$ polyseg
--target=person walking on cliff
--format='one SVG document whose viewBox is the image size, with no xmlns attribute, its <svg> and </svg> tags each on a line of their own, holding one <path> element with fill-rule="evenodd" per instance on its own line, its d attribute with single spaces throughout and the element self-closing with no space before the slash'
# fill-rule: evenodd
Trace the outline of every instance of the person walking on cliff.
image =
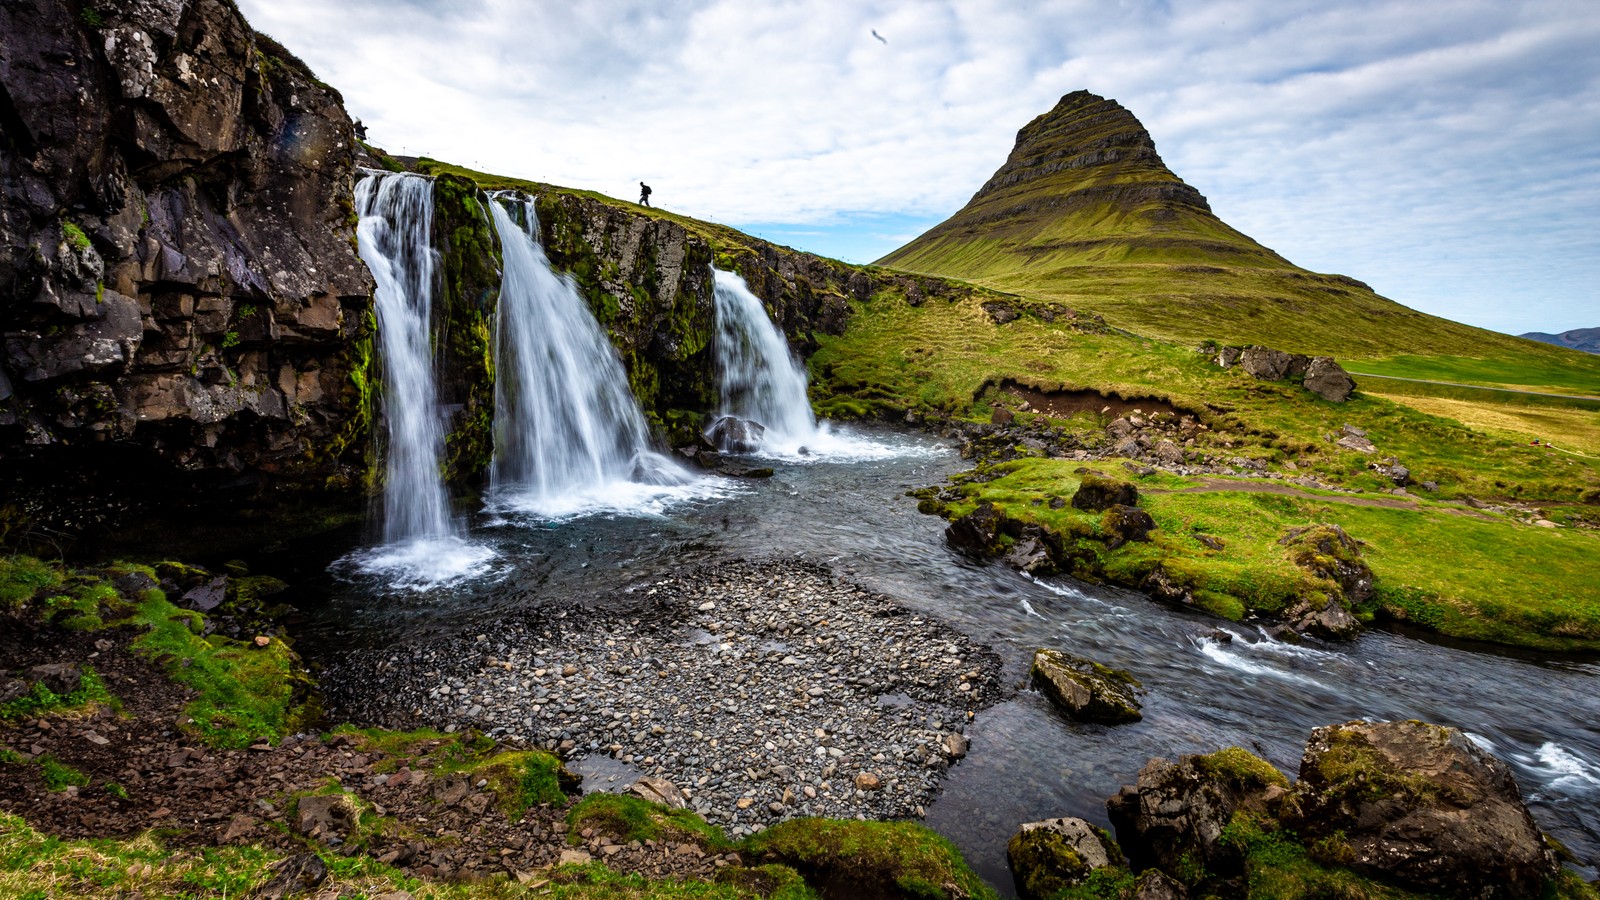
<svg viewBox="0 0 1600 900">
<path fill-rule="evenodd" d="M 652 190 L 648 185 L 641 181 L 640 186 L 641 190 L 639 204 L 645 206 L 651 206 L 649 200 Z"/>
</svg>

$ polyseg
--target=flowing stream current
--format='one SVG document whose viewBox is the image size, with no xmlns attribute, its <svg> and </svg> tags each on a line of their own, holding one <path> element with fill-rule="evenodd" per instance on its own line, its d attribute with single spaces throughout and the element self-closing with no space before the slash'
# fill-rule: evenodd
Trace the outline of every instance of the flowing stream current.
<svg viewBox="0 0 1600 900">
<path fill-rule="evenodd" d="M 395 591 L 379 576 L 352 574 L 337 582 L 306 643 L 313 655 L 336 655 L 343 646 L 380 645 L 441 633 L 471 633 L 513 610 L 557 598 L 592 598 L 597 603 L 705 562 L 802 555 L 922 613 L 937 617 L 1002 655 L 1009 684 L 1021 686 L 1034 648 L 1051 645 L 1133 671 L 1147 687 L 1144 722 L 1112 728 L 1070 722 L 1029 688 L 979 714 L 969 727 L 971 754 L 952 768 L 941 797 L 928 810 L 927 823 L 954 840 L 984 877 L 1003 889 L 1010 887 L 1004 845 L 1021 822 L 1069 814 L 1105 825 L 1104 800 L 1133 779 L 1146 760 L 1237 745 L 1253 749 L 1293 776 L 1311 727 L 1359 718 L 1422 720 L 1461 727 L 1511 765 L 1538 822 L 1591 867 L 1600 857 L 1600 664 L 1536 661 L 1451 647 L 1377 630 L 1345 645 L 1289 645 L 1266 640 L 1257 630 L 1163 605 L 1138 594 L 1055 578 L 1033 580 L 1002 565 L 972 562 L 944 544 L 942 519 L 917 513 L 905 490 L 936 483 L 965 466 L 952 448 L 925 436 L 890 432 L 856 432 L 893 456 L 765 462 L 777 470 L 770 480 L 729 481 L 720 495 L 685 501 L 653 515 L 602 514 L 543 523 L 484 516 L 471 535 L 497 555 L 485 574 L 433 592 Z M 1220 625 L 1237 636 L 1228 644 L 1205 636 Z"/>
</svg>

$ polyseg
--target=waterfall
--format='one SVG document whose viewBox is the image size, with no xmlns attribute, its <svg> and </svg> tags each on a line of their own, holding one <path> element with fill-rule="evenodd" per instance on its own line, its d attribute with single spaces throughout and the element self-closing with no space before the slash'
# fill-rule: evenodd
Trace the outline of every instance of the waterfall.
<svg viewBox="0 0 1600 900">
<path fill-rule="evenodd" d="M 725 453 L 747 453 L 799 462 L 829 459 L 837 461 L 878 459 L 903 453 L 904 449 L 833 429 L 829 422 L 817 422 L 808 398 L 806 370 L 791 351 L 784 336 L 769 317 L 762 302 L 737 273 L 712 268 L 717 328 L 715 347 L 719 371 L 720 415 L 705 433 Z"/>
<path fill-rule="evenodd" d="M 492 554 L 463 540 L 461 526 L 453 521 L 440 467 L 444 444 L 444 428 L 435 387 L 430 325 L 437 255 L 432 246 L 433 180 L 418 175 L 370 173 L 358 183 L 355 194 L 359 254 L 372 273 L 382 376 L 382 406 L 386 430 L 385 479 L 382 507 L 384 547 L 351 557 L 359 569 L 395 574 L 400 586 L 430 586 L 477 571 Z"/>
<path fill-rule="evenodd" d="M 496 371 L 495 451 L 490 474 L 496 507 L 551 518 L 604 509 L 628 512 L 648 511 L 653 503 L 694 492 L 699 482 L 668 458 L 652 450 L 648 425 L 630 389 L 620 358 L 570 279 L 555 273 L 537 239 L 538 229 L 533 200 L 502 192 L 489 204 L 502 247 L 503 272 L 495 339 Z"/>
<path fill-rule="evenodd" d="M 801 452 L 807 442 L 816 439 L 819 430 L 806 392 L 807 375 L 761 303 L 738 274 L 713 268 L 717 328 L 716 351 L 719 369 L 720 414 L 759 424 L 762 432 L 753 435 L 747 426 L 739 426 L 744 434 L 736 437 L 728 433 L 726 424 L 718 432 L 723 449 L 768 449 L 780 452 Z"/>
</svg>

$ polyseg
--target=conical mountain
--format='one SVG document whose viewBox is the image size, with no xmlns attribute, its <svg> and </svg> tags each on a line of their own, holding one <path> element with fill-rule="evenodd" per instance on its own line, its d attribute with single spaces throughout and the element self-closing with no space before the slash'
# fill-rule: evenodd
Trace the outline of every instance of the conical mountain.
<svg viewBox="0 0 1600 900">
<path fill-rule="evenodd" d="M 1077 90 L 1021 129 L 1009 158 L 964 207 L 947 220 L 880 260 L 878 264 L 915 272 L 958 278 L 1023 296 L 1058 301 L 1103 316 L 1112 324 L 1152 337 L 1185 342 L 1257 343 L 1297 352 L 1328 353 L 1344 359 L 1377 359 L 1403 355 L 1552 356 L 1534 343 L 1427 315 L 1379 296 L 1359 280 L 1305 271 L 1216 217 L 1204 196 L 1166 167 L 1144 125 L 1117 102 Z"/>
<path fill-rule="evenodd" d="M 1286 268 L 1292 264 L 1215 217 L 1205 197 L 1169 170 L 1158 155 L 1151 136 L 1135 116 L 1116 102 L 1082 90 L 1064 96 L 1051 111 L 1034 119 L 1018 133 L 1016 144 L 1005 163 L 957 214 L 879 262 L 887 266 L 968 277 L 1001 277 L 1038 268 L 1112 263 L 1193 261 Z"/>
</svg>

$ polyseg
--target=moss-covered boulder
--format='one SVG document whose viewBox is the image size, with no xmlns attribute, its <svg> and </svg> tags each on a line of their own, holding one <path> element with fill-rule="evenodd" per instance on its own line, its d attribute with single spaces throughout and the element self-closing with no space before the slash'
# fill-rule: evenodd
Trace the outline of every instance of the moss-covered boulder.
<svg viewBox="0 0 1600 900">
<path fill-rule="evenodd" d="M 1176 764 L 1154 758 L 1140 771 L 1136 785 L 1125 786 L 1107 802 L 1107 811 L 1134 870 L 1158 868 L 1189 886 L 1243 874 L 1243 856 L 1240 848 L 1224 839 L 1224 832 L 1239 811 L 1271 814 L 1287 793 L 1288 779 L 1267 762 L 1237 747 L 1202 756 L 1183 756 Z"/>
<path fill-rule="evenodd" d="M 1150 533 L 1155 530 L 1156 524 L 1148 512 L 1137 507 L 1124 505 L 1114 505 L 1105 511 L 1102 518 L 1102 528 L 1107 538 L 1107 547 L 1114 550 L 1130 542 L 1146 542 L 1150 540 Z"/>
<path fill-rule="evenodd" d="M 847 821 L 807 818 L 784 821 L 752 837 L 745 844 L 746 857 L 756 862 L 781 864 L 796 869 L 823 898 L 847 900 L 932 900 L 936 898 L 993 898 L 997 895 L 971 870 L 948 840 L 922 825 L 910 822 Z"/>
<path fill-rule="evenodd" d="M 1523 803 L 1509 767 L 1472 742 L 1461 730 L 1416 722 L 1357 722 L 1315 729 L 1307 745 L 1287 818 L 1305 839 L 1319 841 L 1324 855 L 1359 872 L 1376 875 L 1423 891 L 1454 894 L 1469 876 L 1478 897 L 1532 898 L 1540 896 L 1559 871 L 1556 858 Z"/>
<path fill-rule="evenodd" d="M 1130 674 L 1087 659 L 1051 649 L 1041 649 L 1036 652 L 1031 669 L 1033 683 L 1072 718 L 1084 721 L 1108 724 L 1120 724 L 1140 721 L 1143 715 L 1136 695 L 1141 683 Z"/>
<path fill-rule="evenodd" d="M 1278 541 L 1291 561 L 1313 579 L 1301 592 L 1298 598 L 1284 610 L 1282 617 L 1295 631 L 1333 640 L 1347 640 L 1356 636 L 1362 628 L 1351 610 L 1370 603 L 1374 596 L 1373 573 L 1363 559 L 1359 543 L 1336 524 L 1319 524 L 1290 530 Z"/>
<path fill-rule="evenodd" d="M 1081 819 L 1068 817 L 1051 819 L 1023 824 L 1007 844 L 1007 861 L 1013 875 L 1019 897 L 1023 900 L 1047 900 L 1061 891 L 1082 883 L 1097 869 L 1122 865 L 1122 852 L 1110 835 Z"/>
<path fill-rule="evenodd" d="M 1086 474 L 1072 498 L 1071 504 L 1074 508 L 1087 511 L 1103 511 L 1119 505 L 1132 507 L 1138 505 L 1138 492 L 1136 486 L 1129 482 L 1116 480 L 1096 474 Z"/>
</svg>

